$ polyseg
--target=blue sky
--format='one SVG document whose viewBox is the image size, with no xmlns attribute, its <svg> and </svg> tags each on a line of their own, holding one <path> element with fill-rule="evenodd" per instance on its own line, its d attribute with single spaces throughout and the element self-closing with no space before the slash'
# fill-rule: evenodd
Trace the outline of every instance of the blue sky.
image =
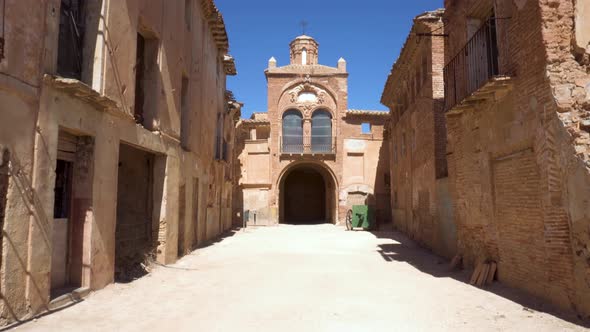
<svg viewBox="0 0 590 332">
<path fill-rule="evenodd" d="M 233 91 L 238 100 L 245 103 L 242 113 L 243 118 L 249 118 L 252 112 L 267 112 L 267 88 L 264 73 L 270 57 L 274 55 L 280 67 L 289 63 L 289 42 L 302 33 L 300 23 L 303 19 L 308 22 L 307 34 L 315 38 L 320 45 L 319 54 L 319 63 L 336 67 L 338 59 L 342 57 L 346 60 L 349 74 L 349 109 L 367 109 L 386 110 L 384 106 L 379 103 L 384 84 L 392 65 L 397 58 L 411 27 L 413 18 L 421 13 L 443 7 L 443 0 L 367 0 L 360 2 L 337 0 L 297 0 L 293 1 L 277 0 L 216 0 L 216 4 L 223 14 L 230 41 L 230 52 L 236 59 L 238 76 L 228 78 L 228 88 Z"/>
</svg>

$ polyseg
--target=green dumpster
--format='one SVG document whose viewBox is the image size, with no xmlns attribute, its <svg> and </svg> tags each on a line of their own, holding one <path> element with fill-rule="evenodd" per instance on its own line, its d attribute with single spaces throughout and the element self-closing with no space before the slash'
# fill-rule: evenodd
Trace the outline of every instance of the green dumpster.
<svg viewBox="0 0 590 332">
<path fill-rule="evenodd" d="M 367 205 L 354 205 L 351 210 L 349 210 L 347 215 L 346 222 L 347 229 L 362 228 L 366 230 L 373 229 L 375 221 L 373 208 Z"/>
</svg>

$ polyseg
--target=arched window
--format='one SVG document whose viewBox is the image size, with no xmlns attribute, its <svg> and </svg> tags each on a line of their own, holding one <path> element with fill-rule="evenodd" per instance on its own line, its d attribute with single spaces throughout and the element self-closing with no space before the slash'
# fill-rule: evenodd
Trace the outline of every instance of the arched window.
<svg viewBox="0 0 590 332">
<path fill-rule="evenodd" d="M 292 109 L 287 111 L 283 114 L 282 125 L 282 152 L 289 153 L 303 153 L 303 126 L 302 117 L 301 113 L 297 110 Z"/>
<path fill-rule="evenodd" d="M 307 63 L 307 52 L 306 48 L 303 48 L 302 53 L 302 65 L 306 65 Z"/>
<path fill-rule="evenodd" d="M 327 153 L 332 152 L 332 120 L 330 112 L 323 110 L 318 110 L 313 113 L 312 118 L 312 135 L 311 142 L 312 152 Z"/>
</svg>

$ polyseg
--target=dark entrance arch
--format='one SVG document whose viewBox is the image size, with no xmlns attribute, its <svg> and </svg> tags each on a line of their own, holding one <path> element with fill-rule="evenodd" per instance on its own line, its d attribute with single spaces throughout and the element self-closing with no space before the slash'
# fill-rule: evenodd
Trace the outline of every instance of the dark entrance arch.
<svg viewBox="0 0 590 332">
<path fill-rule="evenodd" d="M 280 183 L 280 219 L 281 223 L 290 224 L 299 224 L 303 225 L 327 223 L 332 223 L 334 214 L 335 185 L 328 171 L 320 166 L 312 164 L 302 164 L 294 167 L 285 173 Z"/>
</svg>

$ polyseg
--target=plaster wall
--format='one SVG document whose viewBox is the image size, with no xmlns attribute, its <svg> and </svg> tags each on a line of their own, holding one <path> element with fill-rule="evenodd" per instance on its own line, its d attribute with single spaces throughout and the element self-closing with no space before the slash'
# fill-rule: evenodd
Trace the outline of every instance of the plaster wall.
<svg viewBox="0 0 590 332">
<path fill-rule="evenodd" d="M 220 223 L 220 218 L 230 218 L 231 195 L 226 194 L 233 181 L 230 172 L 232 161 L 214 160 L 215 130 L 220 113 L 225 121 L 223 135 L 232 150 L 235 113 L 230 113 L 227 103 L 224 54 L 227 50 L 219 43 L 218 26 L 205 16 L 219 14 L 209 0 L 192 0 L 189 24 L 177 17 L 184 17 L 185 1 L 89 0 L 84 46 L 82 82 L 54 77 L 57 68 L 60 0 L 28 1 L 7 1 L 5 16 L 6 34 L 5 57 L 0 64 L 0 146 L 9 150 L 11 170 L 7 188 L 0 287 L 3 301 L 0 305 L 1 324 L 37 314 L 48 309 L 50 298 L 50 286 L 55 172 L 59 131 L 64 130 L 75 135 L 86 136 L 94 140 L 91 162 L 94 171 L 88 181 L 89 195 L 78 197 L 86 201 L 84 209 L 75 212 L 85 216 L 83 259 L 88 268 L 83 276 L 83 286 L 97 291 L 114 281 L 116 212 L 117 208 L 119 146 L 124 143 L 154 155 L 154 173 L 161 174 L 153 189 L 152 237 L 158 241 L 154 259 L 166 264 L 174 262 L 178 256 L 179 201 L 185 199 L 185 249 L 200 245 L 228 229 L 228 222 Z M 134 122 L 136 40 L 138 32 L 157 41 L 157 64 L 153 80 L 149 82 L 151 107 L 144 122 L 138 124 Z M 180 148 L 180 94 L 183 75 L 189 79 L 189 140 L 187 149 Z M 193 179 L 198 179 L 199 200 L 193 201 Z M 185 185 L 184 198 L 179 189 Z M 209 202 L 208 196 L 219 197 Z M 216 224 L 206 221 L 216 219 Z"/>
</svg>

